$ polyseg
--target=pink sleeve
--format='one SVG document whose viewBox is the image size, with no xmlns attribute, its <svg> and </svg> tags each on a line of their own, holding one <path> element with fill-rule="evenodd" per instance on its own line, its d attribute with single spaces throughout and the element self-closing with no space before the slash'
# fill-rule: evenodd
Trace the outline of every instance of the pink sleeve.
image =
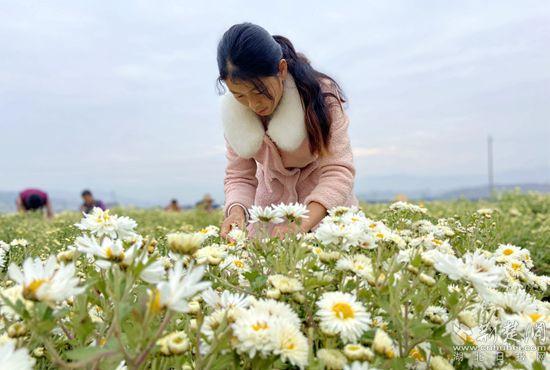
<svg viewBox="0 0 550 370">
<path fill-rule="evenodd" d="M 256 177 L 256 163 L 253 158 L 247 159 L 239 157 L 226 141 L 226 153 L 227 163 L 224 181 L 225 203 L 224 212 L 226 217 L 232 206 L 238 205 L 244 208 L 247 214 L 249 209 L 253 205 L 258 181 Z"/>
<path fill-rule="evenodd" d="M 330 108 L 332 122 L 331 123 L 329 142 L 329 153 L 323 157 L 319 157 L 321 174 L 317 185 L 305 200 L 306 205 L 313 201 L 321 204 L 328 210 L 334 207 L 344 205 L 353 192 L 353 188 L 355 172 L 352 149 L 348 133 L 349 119 L 341 104 L 337 102 L 331 97 L 327 97 Z"/>
</svg>

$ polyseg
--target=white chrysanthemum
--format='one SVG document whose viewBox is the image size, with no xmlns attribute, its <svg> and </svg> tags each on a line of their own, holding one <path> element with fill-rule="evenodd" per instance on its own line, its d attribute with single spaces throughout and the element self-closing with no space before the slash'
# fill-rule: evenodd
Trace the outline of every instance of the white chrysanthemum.
<svg viewBox="0 0 550 370">
<path fill-rule="evenodd" d="M 34 369 L 35 359 L 30 356 L 28 351 L 26 348 L 22 348 L 16 349 L 15 344 L 12 340 L 0 345 L 0 362 L 3 369 L 31 370 Z"/>
<path fill-rule="evenodd" d="M 56 258 L 58 262 L 62 263 L 66 263 L 73 262 L 75 257 L 76 248 L 72 247 L 74 246 L 70 246 L 65 250 L 63 250 L 57 253 Z"/>
<path fill-rule="evenodd" d="M 216 265 L 220 264 L 222 260 L 226 257 L 227 253 L 226 249 L 222 246 L 218 244 L 211 244 L 213 245 L 206 246 L 196 251 L 193 256 L 196 260 L 198 264 L 205 264 Z"/>
<path fill-rule="evenodd" d="M 245 294 L 232 293 L 226 290 L 225 290 L 220 294 L 210 288 L 204 291 L 201 295 L 207 305 L 214 309 L 231 309 L 235 308 L 244 309 L 248 308 L 250 305 L 250 296 L 244 295 Z"/>
<path fill-rule="evenodd" d="M 100 306 L 96 305 L 92 305 L 88 310 L 88 314 L 92 322 L 97 323 L 103 323 L 104 319 L 104 314 L 103 310 Z"/>
<path fill-rule="evenodd" d="M 239 310 L 225 310 L 217 309 L 212 312 L 208 315 L 204 317 L 204 320 L 200 328 L 202 334 L 210 341 L 214 338 L 215 332 L 220 329 L 221 324 L 225 319 L 228 323 L 230 314 L 234 317 L 236 316 L 232 315 Z M 195 327 L 191 329 L 196 331 L 196 320 L 194 324 Z M 200 343 L 206 343 L 205 341 Z"/>
<path fill-rule="evenodd" d="M 496 292 L 491 298 L 490 302 L 502 310 L 504 314 L 520 314 L 532 309 L 536 308 L 535 298 L 530 295 L 522 289 L 519 289 L 514 291 Z"/>
<path fill-rule="evenodd" d="M 317 303 L 319 309 L 316 314 L 320 321 L 320 326 L 323 331 L 330 333 L 339 334 L 344 342 L 354 342 L 358 340 L 365 331 L 369 329 L 370 320 L 370 316 L 366 311 L 364 306 L 356 300 L 356 297 L 348 293 L 336 292 L 326 292 Z"/>
<path fill-rule="evenodd" d="M 297 366 L 302 370 L 308 363 L 308 348 L 309 348 L 307 339 L 301 331 L 295 326 L 287 322 L 280 320 L 273 331 L 272 338 L 274 345 L 273 353 L 280 356 L 282 361 L 291 363 L 292 365 Z"/>
<path fill-rule="evenodd" d="M 377 368 L 370 365 L 370 363 L 365 361 L 364 362 L 358 361 L 354 361 L 351 363 L 346 364 L 343 368 L 343 370 L 377 370 Z"/>
<path fill-rule="evenodd" d="M 77 250 L 88 255 L 88 257 L 95 257 L 95 264 L 102 269 L 106 269 L 110 268 L 112 264 L 117 264 L 122 262 L 126 258 L 125 249 L 122 241 L 119 238 L 114 240 L 108 237 L 104 237 L 100 244 L 94 237 L 83 236 L 76 238 L 75 243 Z"/>
<path fill-rule="evenodd" d="M 245 259 L 237 256 L 231 255 L 228 256 L 228 257 L 224 259 L 220 265 L 221 268 L 225 270 L 233 271 L 235 272 L 242 273 L 250 271 L 250 267 Z"/>
<path fill-rule="evenodd" d="M 398 248 L 402 249 L 406 247 L 407 246 L 407 242 L 397 233 L 395 232 L 391 232 L 386 238 L 386 240 L 394 243 Z"/>
<path fill-rule="evenodd" d="M 531 272 L 527 272 L 526 275 L 527 279 L 530 283 L 532 285 L 536 288 L 540 289 L 539 290 L 544 292 L 550 285 L 550 276 L 543 275 L 541 276 L 535 274 Z"/>
<path fill-rule="evenodd" d="M 450 222 L 451 221 L 443 218 L 439 219 L 436 227 L 437 228 L 434 232 L 434 234 L 439 236 L 442 237 L 447 236 L 445 237 L 450 237 L 455 235 L 455 232 L 452 226 L 449 225 Z M 461 227 L 459 223 L 458 224 L 458 228 L 460 228 Z"/>
<path fill-rule="evenodd" d="M 519 260 L 522 253 L 521 252 L 521 248 L 518 247 L 510 244 L 501 244 L 494 253 L 495 257 L 499 258 L 512 259 Z"/>
<path fill-rule="evenodd" d="M 490 215 L 496 210 L 489 208 L 481 208 L 476 211 L 477 214 L 482 215 Z"/>
<path fill-rule="evenodd" d="M 321 362 L 327 369 L 342 369 L 347 365 L 347 360 L 345 356 L 339 350 L 335 349 L 326 349 L 324 348 L 317 351 L 317 357 Z"/>
<path fill-rule="evenodd" d="M 265 356 L 270 354 L 275 348 L 275 344 L 272 339 L 274 331 L 274 326 L 278 324 L 276 319 L 262 312 L 257 312 L 252 308 L 244 314 L 238 316 L 235 322 L 231 325 L 233 333 L 237 340 L 235 346 L 238 352 L 242 353 L 246 353 L 252 358 L 258 353 Z"/>
<path fill-rule="evenodd" d="M 4 316 L 10 320 L 15 320 L 19 319 L 19 316 L 13 309 L 10 305 L 5 303 L 4 299 L 15 305 L 18 301 L 22 301 L 27 310 L 31 309 L 34 303 L 32 301 L 28 300 L 23 297 L 23 285 L 16 285 L 9 288 L 3 288 L 0 293 L 0 297 L 5 298 L 0 300 L 0 315 Z"/>
<path fill-rule="evenodd" d="M 454 368 L 444 357 L 440 356 L 433 356 L 432 358 L 431 356 L 431 361 L 430 365 L 432 370 L 454 370 Z"/>
<path fill-rule="evenodd" d="M 334 222 L 338 223 L 347 224 L 361 224 L 366 226 L 370 224 L 372 220 L 366 217 L 364 213 L 361 211 L 357 212 L 348 212 L 343 214 L 342 216 L 335 219 Z"/>
<path fill-rule="evenodd" d="M 465 268 L 464 271 L 464 278 L 472 283 L 476 289 L 481 290 L 480 287 L 486 287 L 493 288 L 498 286 L 504 276 L 504 270 L 495 264 L 495 259 L 487 256 L 478 250 L 473 253 L 468 253 L 463 256 Z"/>
<path fill-rule="evenodd" d="M 524 263 L 526 268 L 529 269 L 533 267 L 533 263 L 528 249 L 521 248 L 511 244 L 501 244 L 494 253 L 495 258 L 500 262 L 504 262 L 509 263 L 516 261 Z"/>
<path fill-rule="evenodd" d="M 287 303 L 281 302 L 275 300 L 269 299 L 256 299 L 251 296 L 251 308 L 255 312 L 259 312 L 271 317 L 280 319 L 286 322 L 289 322 L 298 328 L 302 322 L 298 316 Z"/>
<path fill-rule="evenodd" d="M 127 370 L 127 366 L 125 361 L 123 359 L 118 365 L 115 370 Z"/>
<path fill-rule="evenodd" d="M 517 260 L 509 259 L 504 262 L 502 266 L 505 270 L 507 278 L 507 280 L 510 284 L 516 281 L 517 279 L 526 280 L 528 275 L 529 271 L 523 262 Z"/>
<path fill-rule="evenodd" d="M 427 213 L 427 209 L 407 202 L 402 201 L 398 201 L 393 203 L 389 206 L 389 209 L 393 211 L 397 211 L 404 210 L 417 213 L 421 213 L 423 214 Z"/>
<path fill-rule="evenodd" d="M 238 245 L 245 243 L 247 239 L 247 235 L 245 231 L 242 230 L 237 227 L 233 227 L 229 233 L 227 234 L 228 239 L 232 241 Z"/>
<path fill-rule="evenodd" d="M 289 222 L 300 222 L 305 219 L 309 218 L 308 213 L 310 212 L 304 204 L 297 203 L 291 204 L 285 204 L 281 203 L 281 204 L 274 206 L 273 208 L 277 215 L 282 218 Z"/>
<path fill-rule="evenodd" d="M 495 350 L 483 348 L 478 348 L 471 351 L 464 353 L 464 357 L 468 358 L 468 364 L 470 368 L 475 368 L 488 369 L 494 369 L 497 361 L 498 352 Z"/>
<path fill-rule="evenodd" d="M 381 241 L 386 241 L 395 243 L 398 247 L 398 248 L 402 249 L 406 247 L 406 243 L 404 239 L 400 235 L 389 228 L 383 222 L 379 221 L 374 221 L 367 218 L 366 226 L 367 234 L 370 239 L 374 239 L 375 243 Z M 373 249 L 376 245 L 375 245 L 369 249 Z"/>
<path fill-rule="evenodd" d="M 165 308 L 179 312 L 185 312 L 189 309 L 187 299 L 210 286 L 210 282 L 201 281 L 205 270 L 204 266 L 200 266 L 186 271 L 183 269 L 182 264 L 178 263 L 173 269 L 168 271 L 168 281 L 163 281 L 157 284 L 155 290 L 149 290 L 150 302 L 150 307 L 152 311 L 158 312 Z"/>
<path fill-rule="evenodd" d="M 160 347 L 159 349 L 162 354 L 167 355 L 179 355 L 189 350 L 190 346 L 190 342 L 188 337 L 186 333 L 182 331 L 176 331 L 169 334 L 157 340 L 156 344 Z"/>
<path fill-rule="evenodd" d="M 396 353 L 396 347 L 393 340 L 391 338 L 385 331 L 381 329 L 377 329 L 373 340 L 372 347 L 375 352 L 384 356 L 388 358 L 393 358 Z"/>
<path fill-rule="evenodd" d="M 138 238 L 138 234 L 134 230 L 137 226 L 136 221 L 128 217 L 124 216 L 116 216 L 116 222 L 117 228 L 116 232 L 118 237 L 119 238 L 126 241 L 132 240 Z"/>
<path fill-rule="evenodd" d="M 167 340 L 167 343 L 171 353 L 175 355 L 181 354 L 190 349 L 190 342 L 188 337 L 186 333 L 182 331 L 178 331 L 171 334 Z"/>
<path fill-rule="evenodd" d="M 303 286 L 301 282 L 294 278 L 279 274 L 277 274 L 268 276 L 268 281 L 274 288 L 278 290 L 282 293 L 292 293 L 297 292 L 303 290 Z"/>
<path fill-rule="evenodd" d="M 431 253 L 430 257 L 434 259 L 434 266 L 438 271 L 443 273 L 453 280 L 463 279 L 467 281 L 471 282 L 480 295 L 485 296 L 490 293 L 489 289 L 497 287 L 504 276 L 504 270 L 495 264 L 494 258 L 488 258 L 477 249 L 474 253 L 468 253 L 463 256 L 463 260 L 451 255 L 441 253 L 437 251 Z"/>
<path fill-rule="evenodd" d="M 532 339 L 526 338 L 522 338 L 519 347 L 516 351 L 505 351 L 505 354 L 513 358 L 526 369 L 532 370 L 535 369 L 543 369 L 545 370 L 550 369 L 550 361 L 548 361 L 548 354 L 541 351 L 541 346 L 537 351 L 537 345 Z M 489 367 L 490 363 L 484 357 L 483 359 L 485 367 L 481 366 L 484 369 L 492 369 L 495 367 Z M 471 363 L 477 365 L 475 361 L 479 362 L 479 359 L 469 359 L 469 364 Z M 542 366 L 534 366 L 536 362 L 540 362 Z M 495 361 L 498 354 L 493 351 L 495 359 Z"/>
<path fill-rule="evenodd" d="M 338 260 L 336 264 L 336 269 L 341 270 L 347 271 L 351 271 L 357 275 L 363 277 L 373 279 L 373 269 L 372 262 L 370 258 L 362 254 L 357 254 L 350 257 L 343 257 Z"/>
<path fill-rule="evenodd" d="M 158 283 L 164 279 L 165 275 L 164 261 L 158 260 L 151 262 L 147 255 L 141 248 L 141 240 L 136 241 L 130 248 L 125 249 L 122 240 L 112 240 L 108 237 L 104 237 L 100 245 L 94 237 L 82 236 L 76 239 L 75 244 L 79 251 L 87 254 L 89 258 L 92 258 L 97 266 L 102 269 L 108 269 L 113 265 L 119 265 L 125 268 L 139 264 L 144 266 L 141 271 L 140 278 L 146 282 L 154 284 Z"/>
<path fill-rule="evenodd" d="M 432 234 L 438 238 L 443 238 L 455 235 L 455 233 L 450 227 L 444 224 L 440 224 L 438 221 L 438 225 L 433 225 L 430 221 L 426 220 L 422 220 L 415 222 L 412 226 L 413 229 L 417 230 L 419 234 L 424 235 Z"/>
<path fill-rule="evenodd" d="M 442 324 L 448 320 L 448 315 L 447 311 L 444 307 L 438 306 L 429 306 L 425 311 L 425 317 L 429 319 L 432 322 L 438 324 Z"/>
<path fill-rule="evenodd" d="M 83 292 L 84 288 L 78 286 L 79 280 L 75 275 L 75 268 L 74 264 L 58 265 L 55 256 L 50 256 L 46 262 L 42 262 L 39 258 L 33 259 L 29 257 L 24 261 L 22 270 L 12 262 L 8 269 L 8 273 L 11 278 L 23 287 L 23 296 L 27 299 L 46 302 L 50 304 L 63 301 L 67 299 Z"/>
<path fill-rule="evenodd" d="M 162 259 L 158 259 L 152 262 L 144 255 L 141 260 L 145 267 L 142 270 L 140 274 L 140 278 L 146 282 L 151 284 L 155 284 L 159 283 L 165 279 L 166 272 L 165 267 L 165 263 Z"/>
<path fill-rule="evenodd" d="M 10 250 L 11 246 L 11 245 L 1 240 L 0 241 L 0 249 L 5 250 L 3 251 L 8 252 Z"/>
<path fill-rule="evenodd" d="M 434 249 L 429 249 L 431 250 L 424 251 L 420 250 L 421 259 L 423 263 L 429 266 L 433 266 L 436 260 L 440 260 L 441 259 L 441 255 L 447 255 L 454 256 L 453 254 L 443 253 L 441 251 Z"/>
<path fill-rule="evenodd" d="M 318 228 L 317 228 L 315 232 L 315 236 L 318 240 L 324 244 L 329 245 L 331 244 L 336 245 L 346 238 L 346 229 L 344 225 L 338 225 L 332 222 L 322 221 Z"/>
<path fill-rule="evenodd" d="M 175 233 L 170 233 L 166 235 L 169 249 L 173 252 L 179 254 L 187 255 L 191 255 L 199 249 L 206 238 L 206 234 L 198 232 L 192 233 L 186 233 L 179 232 Z"/>
<path fill-rule="evenodd" d="M 376 241 L 366 230 L 365 224 L 361 222 L 349 223 L 335 223 L 326 218 L 315 231 L 315 237 L 322 243 L 326 245 L 334 245 L 339 247 L 346 251 L 355 246 L 361 246 L 368 249 L 372 249 L 376 247 Z"/>
<path fill-rule="evenodd" d="M 362 210 L 360 210 L 357 206 L 347 207 L 342 206 L 338 206 L 328 210 L 328 218 L 330 218 L 336 221 L 342 218 L 343 218 L 351 216 L 356 216 L 364 218 L 365 216 Z"/>
<path fill-rule="evenodd" d="M 219 235 L 219 227 L 218 227 L 214 225 L 210 225 L 198 231 L 198 233 L 202 234 L 206 237 L 215 237 Z"/>
<path fill-rule="evenodd" d="M 6 258 L 7 251 L 4 248 L 0 248 L 0 271 L 5 266 Z"/>
<path fill-rule="evenodd" d="M 382 221 L 375 221 L 367 218 L 366 222 L 368 229 L 373 233 L 387 234 L 391 233 L 391 229 L 385 225 Z M 377 235 L 377 238 L 382 239 L 384 238 L 384 235 Z"/>
<path fill-rule="evenodd" d="M 14 239 L 10 242 L 10 246 L 13 247 L 26 247 L 30 244 L 29 243 L 26 239 Z"/>
<path fill-rule="evenodd" d="M 378 245 L 377 244 L 377 240 L 375 236 L 371 233 L 366 233 L 363 231 L 361 231 L 362 235 L 360 237 L 356 237 L 354 238 L 360 242 L 358 244 L 361 248 L 366 249 L 376 249 Z M 398 247 L 401 248 L 405 246 L 406 244 L 403 239 L 399 239 L 401 240 L 395 240 L 396 244 L 398 244 Z"/>
<path fill-rule="evenodd" d="M 352 344 L 348 344 L 344 347 L 343 352 L 347 359 L 351 361 L 360 361 L 367 360 L 370 356 L 369 350 L 361 344 L 354 343 Z"/>
<path fill-rule="evenodd" d="M 280 217 L 278 212 L 269 206 L 264 208 L 257 206 L 252 206 L 249 210 L 250 219 L 249 220 L 250 223 L 264 223 L 268 224 L 270 223 L 277 224 L 283 222 L 283 219 Z"/>
<path fill-rule="evenodd" d="M 411 247 L 423 247 L 428 250 L 435 249 L 443 253 L 454 255 L 454 252 L 453 248 L 447 240 L 442 240 L 437 237 L 433 234 L 428 234 L 412 239 L 409 243 Z"/>
<path fill-rule="evenodd" d="M 457 320 L 453 320 L 446 324 L 446 332 L 450 334 L 451 339 L 455 345 L 465 345 L 476 346 L 481 345 L 488 344 L 489 339 L 498 339 L 497 337 L 491 338 L 487 328 L 483 329 L 479 326 L 470 327 L 462 323 Z"/>
<path fill-rule="evenodd" d="M 137 235 L 134 230 L 138 224 L 133 220 L 124 216 L 110 215 L 109 210 L 103 211 L 100 207 L 95 207 L 90 213 L 84 214 L 84 218 L 79 223 L 75 224 L 79 229 L 88 231 L 92 234 L 98 237 L 106 236 L 113 239 L 118 238 L 125 240 L 135 238 Z"/>
<path fill-rule="evenodd" d="M 413 248 L 409 248 L 401 250 L 400 250 L 397 255 L 397 262 L 403 264 L 408 264 L 417 252 L 418 251 Z"/>
</svg>

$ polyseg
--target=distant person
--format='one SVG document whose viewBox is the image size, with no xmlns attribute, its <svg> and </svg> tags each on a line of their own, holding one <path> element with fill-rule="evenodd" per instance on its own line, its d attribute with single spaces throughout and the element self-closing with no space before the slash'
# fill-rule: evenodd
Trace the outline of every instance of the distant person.
<svg viewBox="0 0 550 370">
<path fill-rule="evenodd" d="M 172 199 L 169 205 L 165 207 L 165 211 L 174 212 L 179 212 L 181 211 L 181 207 L 180 207 L 178 202 L 177 199 Z"/>
<path fill-rule="evenodd" d="M 93 195 L 90 190 L 84 190 L 81 194 L 83 200 L 83 204 L 80 207 L 80 211 L 86 213 L 86 214 L 90 213 L 93 209 L 95 207 L 101 208 L 102 210 L 106 210 L 106 207 L 104 203 L 100 200 L 98 200 L 94 199 Z"/>
<path fill-rule="evenodd" d="M 39 189 L 29 188 L 20 192 L 16 200 L 16 204 L 18 212 L 39 211 L 46 211 L 46 215 L 49 219 L 53 217 L 53 210 L 47 193 Z"/>
<path fill-rule="evenodd" d="M 204 210 L 208 212 L 214 211 L 213 210 L 217 207 L 214 203 L 213 198 L 209 195 L 211 194 L 205 194 L 202 200 L 198 202 L 197 201 L 196 207 Z"/>
</svg>

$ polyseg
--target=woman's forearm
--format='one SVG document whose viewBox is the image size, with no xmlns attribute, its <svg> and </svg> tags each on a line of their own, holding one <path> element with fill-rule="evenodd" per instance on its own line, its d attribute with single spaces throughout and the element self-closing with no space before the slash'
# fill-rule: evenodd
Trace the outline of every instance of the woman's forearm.
<svg viewBox="0 0 550 370">
<path fill-rule="evenodd" d="M 16 199 L 16 204 L 17 210 L 18 212 L 22 212 L 24 211 L 23 202 L 21 198 L 21 197 L 18 196 Z"/>
<path fill-rule="evenodd" d="M 323 219 L 327 215 L 327 211 L 325 207 L 319 203 L 315 202 L 311 202 L 307 205 L 308 213 L 309 218 L 305 219 L 301 227 L 301 232 L 308 232 Z"/>
</svg>

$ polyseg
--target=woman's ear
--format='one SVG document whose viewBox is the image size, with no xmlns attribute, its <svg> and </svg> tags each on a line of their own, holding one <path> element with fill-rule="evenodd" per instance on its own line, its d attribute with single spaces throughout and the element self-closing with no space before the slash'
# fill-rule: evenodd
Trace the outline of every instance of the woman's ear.
<svg viewBox="0 0 550 370">
<path fill-rule="evenodd" d="M 288 67 L 287 62 L 284 58 L 280 60 L 278 68 L 279 70 L 279 75 L 282 79 L 286 79 L 288 71 Z"/>
</svg>

